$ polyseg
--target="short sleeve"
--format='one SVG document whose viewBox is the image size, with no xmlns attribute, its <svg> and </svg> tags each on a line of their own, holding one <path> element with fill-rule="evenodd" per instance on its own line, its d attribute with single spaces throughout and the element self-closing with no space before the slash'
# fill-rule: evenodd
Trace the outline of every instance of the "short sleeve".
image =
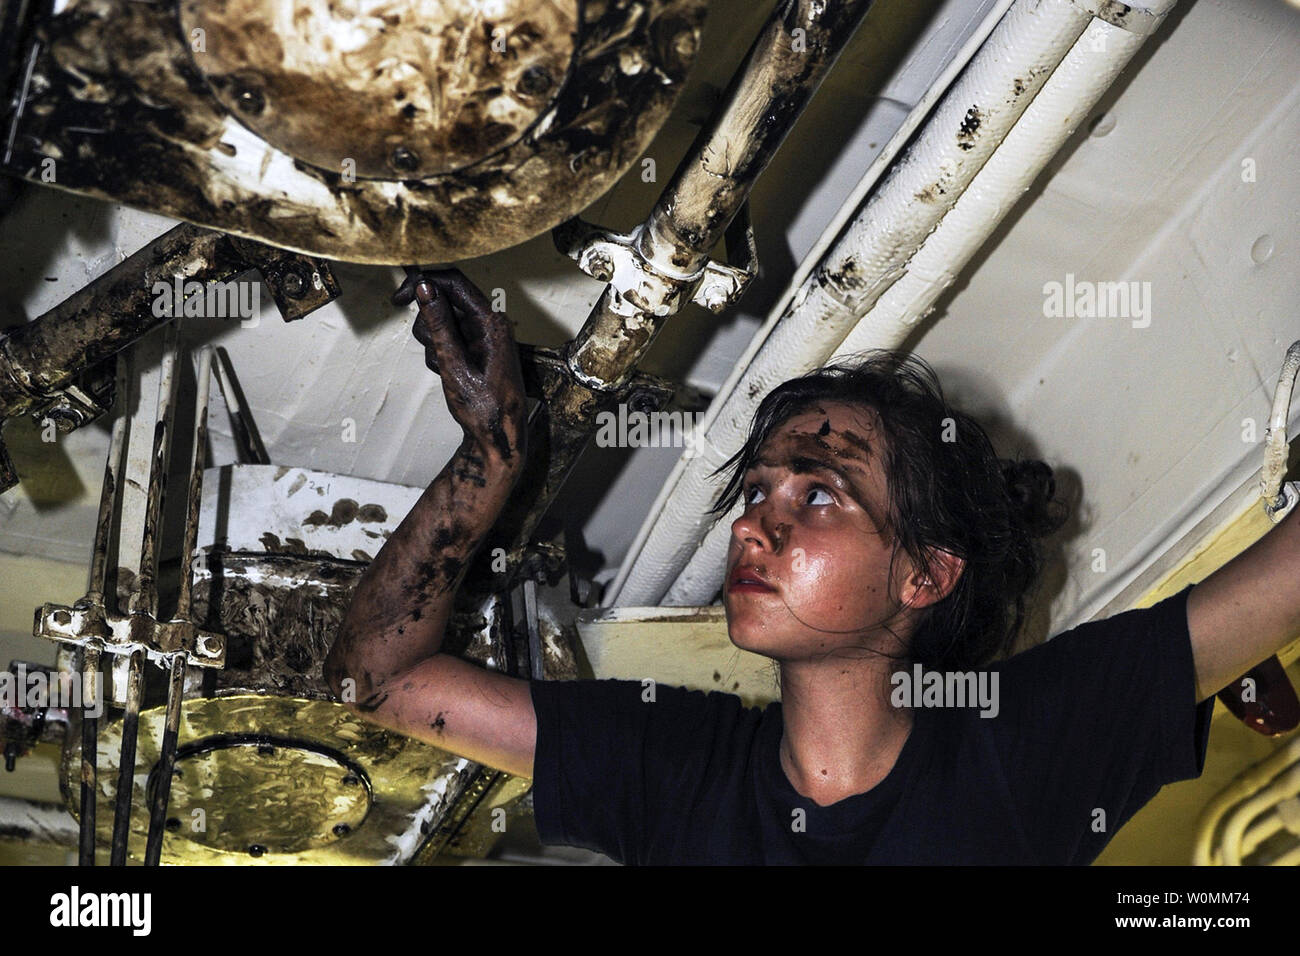
<svg viewBox="0 0 1300 956">
<path fill-rule="evenodd" d="M 1117 831 L 1167 783 L 1198 777 L 1203 770 L 1215 698 L 1196 702 L 1196 679 L 1186 609 L 1190 586 L 1152 606 L 1085 623 L 998 665 L 1000 707 L 996 727 L 1011 792 L 1016 796 L 1027 833 L 1042 852 L 1044 863 L 1090 863 Z"/>
<path fill-rule="evenodd" d="M 533 799 L 536 824 L 541 841 L 597 850 L 621 863 L 636 864 L 671 859 L 686 821 L 699 816 L 711 778 L 716 777 L 722 755 L 732 752 L 732 736 L 743 707 L 738 697 L 631 680 L 533 681 L 529 682 L 538 726 L 534 756 Z"/>
</svg>

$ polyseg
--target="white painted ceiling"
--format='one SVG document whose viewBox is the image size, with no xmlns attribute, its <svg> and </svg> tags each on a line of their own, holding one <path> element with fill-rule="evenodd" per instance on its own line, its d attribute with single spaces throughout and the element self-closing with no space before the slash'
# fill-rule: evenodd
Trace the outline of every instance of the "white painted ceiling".
<svg viewBox="0 0 1300 956">
<path fill-rule="evenodd" d="M 1180 3 L 907 344 L 935 367 L 949 394 L 986 424 L 1000 452 L 1046 459 L 1081 502 L 1079 520 L 1067 528 L 1043 613 L 1058 630 L 1090 616 L 1260 464 L 1263 429 L 1284 350 L 1300 333 L 1300 186 L 1294 151 L 1300 139 L 1300 10 L 1281 0 L 1200 0 Z M 460 439 L 411 330 L 411 313 L 387 305 L 401 270 L 337 265 L 343 298 L 301 321 L 286 325 L 268 304 L 256 329 L 205 319 L 185 321 L 184 339 L 227 348 L 273 462 L 421 487 L 431 481 Z M 739 306 L 719 317 L 692 305 L 670 321 L 645 367 L 710 391 L 718 388 L 804 257 L 872 160 L 992 4 L 989 0 L 879 0 L 751 196 L 762 274 Z M 86 567 L 108 435 L 100 423 L 43 445 L 29 422 L 18 421 L 5 432 L 24 483 L 0 499 L 0 665 L 12 657 L 53 660 L 30 635 L 31 609 L 48 600 L 69 600 L 4 569 L 34 556 Z M 9 325 L 36 317 L 172 225 L 165 218 L 33 186 L 0 226 L 0 314 Z M 642 182 L 639 165 L 582 216 L 621 231 L 642 220 L 774 4 L 729 0 L 713 5 L 698 63 L 674 114 L 646 154 L 656 159 L 660 183 Z M 553 514 L 603 556 L 603 579 L 611 578 L 677 455 L 673 449 L 591 449 Z M 519 340 L 555 347 L 578 330 L 601 291 L 542 235 L 520 246 L 458 264 L 483 289 L 503 288 Z M 1152 315 L 1149 328 L 1134 329 L 1127 320 L 1044 318 L 1044 283 L 1080 280 L 1150 282 Z M 211 432 L 216 464 L 235 460 L 228 422 L 215 396 Z M 1106 573 L 1091 570 L 1096 547 L 1108 554 Z M 341 440 L 344 419 L 357 422 L 356 443 Z M 1247 418 L 1258 426 L 1254 445 L 1242 439 Z"/>
</svg>

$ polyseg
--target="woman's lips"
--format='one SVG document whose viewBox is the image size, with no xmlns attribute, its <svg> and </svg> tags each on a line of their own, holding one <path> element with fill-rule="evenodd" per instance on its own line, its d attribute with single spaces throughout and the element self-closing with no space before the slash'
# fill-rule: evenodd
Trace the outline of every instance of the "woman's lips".
<svg viewBox="0 0 1300 956">
<path fill-rule="evenodd" d="M 728 593 L 764 593 L 775 592 L 775 588 L 768 584 L 752 569 L 738 567 L 730 575 L 728 581 Z"/>
</svg>

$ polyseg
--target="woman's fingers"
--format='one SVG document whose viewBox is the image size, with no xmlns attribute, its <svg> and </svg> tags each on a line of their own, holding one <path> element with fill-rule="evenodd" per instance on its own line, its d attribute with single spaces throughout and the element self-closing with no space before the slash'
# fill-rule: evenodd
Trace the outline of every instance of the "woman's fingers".
<svg viewBox="0 0 1300 956">
<path fill-rule="evenodd" d="M 471 391 L 474 387 L 472 371 L 468 366 L 468 351 L 457 328 L 445 297 L 439 294 L 432 284 L 426 281 L 421 281 L 415 285 L 415 294 L 420 303 L 420 310 L 416 321 L 423 324 L 426 339 L 418 335 L 417 339 L 426 345 L 426 365 L 428 365 L 427 353 L 431 348 L 440 376 L 449 377 L 463 391 Z"/>
<path fill-rule="evenodd" d="M 421 280 L 420 274 L 407 274 L 398 288 L 391 297 L 392 305 L 403 306 L 412 302 L 415 298 L 414 286 Z"/>
<path fill-rule="evenodd" d="M 471 350 L 477 367 L 484 372 L 494 373 L 501 369 L 503 360 L 508 360 L 516 346 L 511 328 L 505 313 L 494 310 L 489 299 L 476 285 L 456 268 L 426 272 L 454 307 L 461 318 L 460 326 L 463 339 Z"/>
<path fill-rule="evenodd" d="M 466 315 L 492 313 L 491 304 L 486 295 L 457 268 L 440 269 L 422 272 L 423 277 L 435 282 L 455 307 Z"/>
<path fill-rule="evenodd" d="M 414 336 L 425 348 L 425 365 L 442 377 L 450 398 L 473 405 L 489 401 L 498 392 L 521 391 L 521 374 L 518 351 L 508 319 L 504 313 L 492 310 L 489 298 L 459 270 L 453 269 L 426 270 L 408 277 L 392 300 L 398 304 L 417 301 L 418 313 L 412 331 Z"/>
</svg>

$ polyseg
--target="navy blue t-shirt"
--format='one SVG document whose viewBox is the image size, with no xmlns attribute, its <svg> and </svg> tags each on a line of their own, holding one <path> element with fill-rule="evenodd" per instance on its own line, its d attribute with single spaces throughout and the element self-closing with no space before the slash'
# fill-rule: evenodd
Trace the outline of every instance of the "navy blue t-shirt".
<svg viewBox="0 0 1300 956">
<path fill-rule="evenodd" d="M 542 843 L 589 847 L 626 864 L 1090 864 L 1116 831 L 1166 784 L 1201 775 L 1215 698 L 1195 703 L 1195 675 L 1185 608 L 1191 585 L 1157 604 L 1079 626 L 984 670 L 998 673 L 998 715 L 981 718 L 979 707 L 913 707 L 913 727 L 891 772 L 877 786 L 824 807 L 797 793 L 780 767 L 781 703 L 747 708 L 735 695 L 655 685 L 653 703 L 640 680 L 531 681 L 537 728 L 534 774 L 534 813 Z"/>
</svg>

